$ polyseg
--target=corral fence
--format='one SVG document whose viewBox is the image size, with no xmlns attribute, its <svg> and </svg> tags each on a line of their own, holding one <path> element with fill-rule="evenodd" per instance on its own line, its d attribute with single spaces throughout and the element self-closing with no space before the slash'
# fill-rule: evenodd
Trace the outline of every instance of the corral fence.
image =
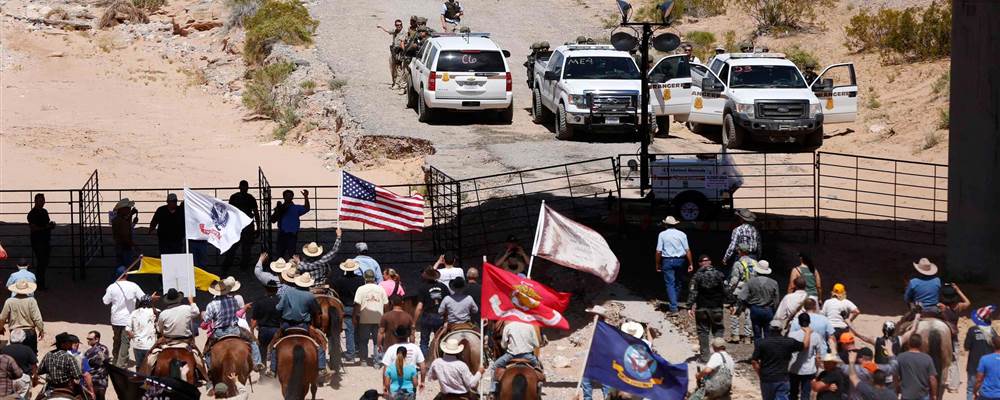
<svg viewBox="0 0 1000 400">
<path fill-rule="evenodd" d="M 444 252 L 454 252 L 469 262 L 484 256 L 493 259 L 502 252 L 508 236 L 515 236 L 523 246 L 531 241 L 541 202 L 576 220 L 605 231 L 625 228 L 636 211 L 623 206 L 628 202 L 641 205 L 638 192 L 638 171 L 628 165 L 637 155 L 621 155 L 458 180 L 434 167 L 427 169 L 423 183 L 381 186 L 399 194 L 423 193 L 426 201 L 425 214 L 430 223 L 425 232 L 393 233 L 354 222 L 340 222 L 337 213 L 340 191 L 337 185 L 274 186 L 259 168 L 257 186 L 251 189 L 259 203 L 259 239 L 254 250 L 270 250 L 275 233 L 268 220 L 275 200 L 286 190 L 294 191 L 296 203 L 302 204 L 301 190 L 309 190 L 311 211 L 303 217 L 299 243 L 315 241 L 328 247 L 334 240 L 336 227 L 341 226 L 347 232 L 339 252 L 345 257 L 353 255 L 355 242 L 368 242 L 370 254 L 385 265 L 404 267 L 428 265 Z M 904 161 L 826 152 L 812 153 L 728 153 L 727 161 L 739 170 L 744 183 L 732 195 L 734 208 L 749 208 L 758 214 L 758 224 L 764 231 L 796 233 L 821 239 L 825 235 L 847 235 L 943 246 L 947 216 L 947 165 Z M 148 256 L 156 253 L 156 238 L 146 230 L 154 210 L 165 203 L 167 194 L 183 188 L 143 188 L 115 189 L 99 188 L 96 170 L 79 190 L 0 190 L 0 239 L 13 258 L 32 257 L 25 217 L 36 193 L 45 193 L 50 216 L 58 224 L 53 234 L 52 268 L 81 268 L 114 266 L 109 220 L 104 216 L 120 198 L 129 197 L 141 211 L 135 240 Z M 238 189 L 234 187 L 205 187 L 192 189 L 225 200 Z M 732 221 L 724 218 L 699 223 L 700 228 L 722 230 L 731 229 Z M 668 213 L 672 210 L 646 206 L 646 223 L 655 212 Z M 220 254 L 211 254 L 210 264 L 221 265 Z M 655 154 L 654 159 L 685 154 Z"/>
</svg>

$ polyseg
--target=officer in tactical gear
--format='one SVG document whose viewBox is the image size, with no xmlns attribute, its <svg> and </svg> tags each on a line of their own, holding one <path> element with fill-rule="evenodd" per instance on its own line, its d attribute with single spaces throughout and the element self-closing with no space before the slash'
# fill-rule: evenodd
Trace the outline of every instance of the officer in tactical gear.
<svg viewBox="0 0 1000 400">
<path fill-rule="evenodd" d="M 544 42 L 536 42 L 532 44 L 530 48 L 531 50 L 524 64 L 527 72 L 527 81 L 529 88 L 533 88 L 534 69 L 535 61 L 540 57 L 547 54 L 551 54 L 548 42 L 542 41 Z"/>
<path fill-rule="evenodd" d="M 441 25 L 444 32 L 455 32 L 461 21 L 461 19 L 464 15 L 464 9 L 457 0 L 445 0 L 441 8 Z"/>
</svg>

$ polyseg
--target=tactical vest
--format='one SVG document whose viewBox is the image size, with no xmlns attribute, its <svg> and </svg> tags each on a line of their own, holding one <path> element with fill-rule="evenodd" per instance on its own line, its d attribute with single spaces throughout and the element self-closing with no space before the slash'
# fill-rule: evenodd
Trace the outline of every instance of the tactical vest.
<svg viewBox="0 0 1000 400">
<path fill-rule="evenodd" d="M 453 2 L 445 2 L 446 10 L 444 17 L 450 20 L 458 20 L 458 15 L 461 10 L 460 4 L 457 0 Z"/>
</svg>

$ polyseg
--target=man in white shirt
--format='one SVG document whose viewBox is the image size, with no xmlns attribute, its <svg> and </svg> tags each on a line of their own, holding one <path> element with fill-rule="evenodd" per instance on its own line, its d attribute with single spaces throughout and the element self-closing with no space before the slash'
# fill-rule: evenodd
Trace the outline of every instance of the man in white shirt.
<svg viewBox="0 0 1000 400">
<path fill-rule="evenodd" d="M 102 300 L 104 304 L 111 306 L 110 322 L 113 329 L 113 365 L 124 368 L 129 359 L 129 340 L 124 333 L 125 327 L 129 324 L 131 312 L 135 309 L 136 301 L 145 294 L 138 285 L 127 280 L 128 274 L 122 274 L 117 281 L 108 286 Z"/>
<path fill-rule="evenodd" d="M 445 356 L 433 361 L 427 374 L 427 379 L 438 380 L 441 388 L 440 393 L 447 396 L 444 398 L 452 398 L 446 395 L 466 395 L 470 393 L 472 388 L 477 386 L 485 369 L 482 365 L 474 376 L 465 363 L 455 356 L 464 350 L 464 345 L 460 344 L 457 339 L 449 339 L 439 345 Z"/>
<path fill-rule="evenodd" d="M 668 227 L 658 235 L 655 258 L 656 262 L 656 271 L 663 273 L 669 304 L 669 311 L 675 314 L 678 310 L 678 300 L 684 280 L 684 262 L 687 261 L 687 273 L 693 272 L 693 258 L 686 234 L 675 228 L 679 222 L 671 215 L 662 221 Z"/>
<path fill-rule="evenodd" d="M 800 276 L 794 280 L 795 291 L 783 297 L 774 315 L 773 321 L 780 322 L 781 326 L 784 330 L 794 317 L 804 310 L 803 305 L 806 298 L 808 298 L 808 294 L 805 290 L 806 284 L 805 278 Z"/>
<path fill-rule="evenodd" d="M 447 287 L 451 288 L 450 281 L 456 278 L 464 277 L 464 272 L 460 267 L 456 266 L 456 255 L 453 253 L 447 253 L 442 255 L 441 255 L 433 267 L 440 273 L 439 281 Z M 451 293 L 455 293 L 452 290 Z"/>
<path fill-rule="evenodd" d="M 393 333 L 396 337 L 397 343 L 390 346 L 384 351 L 381 361 L 383 368 L 383 375 L 385 372 L 384 368 L 393 367 L 395 363 L 396 352 L 399 347 L 405 347 L 407 351 L 405 362 L 406 365 L 415 365 L 422 375 L 420 381 L 424 382 L 423 375 L 427 373 L 424 366 L 425 358 L 420 348 L 417 344 L 409 342 L 410 333 L 411 331 L 409 326 L 397 326 Z"/>
<path fill-rule="evenodd" d="M 357 329 L 359 340 L 356 345 L 360 347 L 361 359 L 367 362 L 369 366 L 377 366 L 380 360 L 377 337 L 380 322 L 384 311 L 384 307 L 388 302 L 388 298 L 384 289 L 375 283 L 375 277 L 374 272 L 369 270 L 364 272 L 363 276 L 366 283 L 357 289 L 354 300 L 354 322 Z M 369 338 L 372 343 L 373 352 L 372 357 L 368 359 L 368 346 Z"/>
<path fill-rule="evenodd" d="M 506 365 L 515 358 L 529 361 L 537 368 L 541 368 L 541 364 L 533 352 L 540 347 L 540 339 L 535 326 L 519 321 L 506 321 L 503 329 L 502 338 L 503 347 L 506 352 L 495 360 L 493 364 L 495 378 L 493 392 L 495 392 L 498 388 L 497 384 L 503 375 Z"/>
</svg>

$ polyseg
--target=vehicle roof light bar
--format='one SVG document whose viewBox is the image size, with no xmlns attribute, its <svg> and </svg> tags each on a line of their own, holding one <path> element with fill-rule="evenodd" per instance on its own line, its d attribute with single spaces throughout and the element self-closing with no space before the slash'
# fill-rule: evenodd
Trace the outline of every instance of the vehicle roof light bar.
<svg viewBox="0 0 1000 400">
<path fill-rule="evenodd" d="M 754 58 L 769 58 L 782 59 L 786 58 L 785 53 L 764 53 L 730 53 L 729 55 L 731 59 Z"/>
</svg>

